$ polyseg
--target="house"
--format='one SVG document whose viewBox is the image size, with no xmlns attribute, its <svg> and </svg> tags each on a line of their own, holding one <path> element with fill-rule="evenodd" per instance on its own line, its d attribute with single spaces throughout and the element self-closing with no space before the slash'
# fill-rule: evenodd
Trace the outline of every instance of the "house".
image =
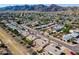
<svg viewBox="0 0 79 59">
<path fill-rule="evenodd" d="M 36 27 L 36 29 L 46 28 L 48 26 L 46 25 L 43 25 Z"/>
<path fill-rule="evenodd" d="M 74 37 L 70 34 L 65 35 L 63 36 L 63 40 L 67 41 L 68 40 Z"/>
<path fill-rule="evenodd" d="M 36 38 L 37 37 L 31 34 L 26 37 L 31 40 L 35 40 Z"/>
<path fill-rule="evenodd" d="M 53 28 L 58 32 L 62 30 L 61 29 L 65 26 L 59 24 L 55 24 Z"/>
<path fill-rule="evenodd" d="M 10 28 L 14 30 L 14 28 L 15 30 L 17 26 L 16 22 L 10 21 L 11 20 L 7 21 L 4 21 L 5 25 Z"/>
<path fill-rule="evenodd" d="M 35 47 L 33 47 L 37 50 L 39 50 L 47 44 L 48 44 L 48 40 L 46 38 L 45 40 L 41 39 L 37 39 L 33 42 L 35 43 Z"/>
<path fill-rule="evenodd" d="M 68 32 L 72 33 L 75 32 L 79 32 L 79 29 L 74 29 L 76 30 L 71 30 Z"/>
<path fill-rule="evenodd" d="M 16 30 L 16 25 L 7 23 L 6 26 L 14 30 L 15 28 Z"/>
<path fill-rule="evenodd" d="M 74 33 L 64 35 L 63 38 L 65 41 L 69 40 L 73 38 L 75 38 L 79 36 L 79 33 L 75 32 L 72 32 Z"/>
<path fill-rule="evenodd" d="M 79 37 L 79 33 L 75 32 L 71 33 L 71 34 L 75 39 L 78 35 Z"/>
<path fill-rule="evenodd" d="M 79 38 L 76 38 L 77 42 L 78 44 L 79 42 Z"/>
<path fill-rule="evenodd" d="M 46 55 L 54 55 L 52 54 L 56 55 L 60 55 L 62 51 L 61 48 L 59 47 L 61 49 L 56 48 L 57 47 L 59 46 L 53 43 L 51 43 L 51 44 L 44 48 L 43 54 Z"/>
</svg>

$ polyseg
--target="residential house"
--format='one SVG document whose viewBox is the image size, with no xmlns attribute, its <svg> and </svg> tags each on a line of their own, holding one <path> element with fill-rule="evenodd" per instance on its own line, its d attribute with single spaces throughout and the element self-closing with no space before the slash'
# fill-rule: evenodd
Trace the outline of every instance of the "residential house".
<svg viewBox="0 0 79 59">
<path fill-rule="evenodd" d="M 60 55 L 62 51 L 61 47 L 60 47 L 56 44 L 55 43 L 51 43 L 51 44 L 44 48 L 43 54 L 48 55 Z"/>
</svg>

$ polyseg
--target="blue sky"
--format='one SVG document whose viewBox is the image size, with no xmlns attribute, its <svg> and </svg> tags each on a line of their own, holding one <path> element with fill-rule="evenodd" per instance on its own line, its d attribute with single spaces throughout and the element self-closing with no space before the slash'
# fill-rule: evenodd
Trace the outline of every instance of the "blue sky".
<svg viewBox="0 0 79 59">
<path fill-rule="evenodd" d="M 72 6 L 70 7 L 75 6 L 79 6 L 79 4 L 58 4 L 58 5 L 67 7 L 65 6 Z"/>
<path fill-rule="evenodd" d="M 60 6 L 66 6 L 64 7 L 69 6 L 79 6 L 79 4 L 56 4 Z M 18 4 L 1 4 L 0 7 L 11 6 L 16 5 Z M 20 4 L 19 3 L 19 5 L 20 5 Z"/>
<path fill-rule="evenodd" d="M 14 6 L 13 5 L 7 4 L 1 4 L 0 7 L 10 6 Z"/>
</svg>

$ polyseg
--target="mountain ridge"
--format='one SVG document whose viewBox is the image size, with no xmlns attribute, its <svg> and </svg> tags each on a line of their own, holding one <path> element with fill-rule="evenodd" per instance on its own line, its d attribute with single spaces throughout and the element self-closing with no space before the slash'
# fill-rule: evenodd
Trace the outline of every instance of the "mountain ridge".
<svg viewBox="0 0 79 59">
<path fill-rule="evenodd" d="M 38 11 L 47 12 L 60 11 L 73 10 L 79 10 L 79 7 L 64 7 L 54 4 L 52 4 L 48 6 L 43 4 L 33 5 L 29 5 L 25 4 L 27 5 L 20 5 L 10 6 L 2 7 L 1 6 L 0 11 L 8 11 L 6 10 L 14 11 L 22 11 L 20 10 L 24 11 L 22 10 L 33 11 Z"/>
</svg>

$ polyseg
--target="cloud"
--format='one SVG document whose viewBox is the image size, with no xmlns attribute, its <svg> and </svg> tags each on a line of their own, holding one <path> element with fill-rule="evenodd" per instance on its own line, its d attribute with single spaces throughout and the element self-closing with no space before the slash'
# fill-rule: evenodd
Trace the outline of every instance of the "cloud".
<svg viewBox="0 0 79 59">
<path fill-rule="evenodd" d="M 76 4 L 74 3 L 79 4 L 79 0 L 74 0 L 76 1 L 72 0 L 0 0 L 0 4 Z"/>
</svg>

